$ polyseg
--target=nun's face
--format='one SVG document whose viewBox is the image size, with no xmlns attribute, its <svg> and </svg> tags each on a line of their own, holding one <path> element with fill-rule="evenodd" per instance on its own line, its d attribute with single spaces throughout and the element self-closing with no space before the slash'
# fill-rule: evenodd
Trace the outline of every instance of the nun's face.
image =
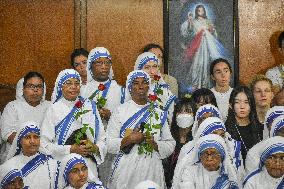
<svg viewBox="0 0 284 189">
<path fill-rule="evenodd" d="M 28 134 L 24 137 L 22 138 L 20 143 L 22 147 L 22 151 L 25 156 L 31 156 L 37 153 L 39 149 L 40 145 L 40 136 L 38 134 L 34 133 L 30 133 Z"/>
<path fill-rule="evenodd" d="M 98 81 L 99 82 L 103 82 L 109 79 L 109 75 L 111 66 L 111 60 L 105 57 L 100 57 L 102 58 L 99 58 L 92 63 L 92 71 L 94 80 Z"/>
<path fill-rule="evenodd" d="M 68 179 L 71 186 L 77 189 L 81 188 L 87 181 L 88 175 L 88 170 L 87 166 L 81 163 L 78 163 L 72 168 L 68 175 Z"/>
<path fill-rule="evenodd" d="M 283 176 L 284 172 L 284 153 L 277 153 L 268 157 L 268 158 L 265 162 L 265 166 L 269 175 L 274 178 L 279 178 Z"/>
<path fill-rule="evenodd" d="M 35 106 L 39 104 L 43 96 L 44 89 L 44 85 L 42 79 L 38 77 L 33 77 L 29 79 L 28 79 L 23 89 L 23 94 L 25 99 L 30 105 Z"/>
<path fill-rule="evenodd" d="M 80 81 L 78 79 L 74 78 L 71 78 L 64 82 L 64 83 L 62 87 L 62 91 L 63 97 L 67 100 L 72 101 L 76 100 L 76 99 L 80 92 Z"/>
<path fill-rule="evenodd" d="M 151 78 L 152 80 L 156 74 L 157 76 L 159 72 L 159 68 L 157 62 L 151 61 L 150 61 L 144 65 L 142 70 L 149 74 L 149 75 Z"/>
<path fill-rule="evenodd" d="M 22 189 L 24 186 L 23 179 L 21 177 L 17 177 L 7 185 L 6 186 L 5 185 L 3 189 Z"/>
<path fill-rule="evenodd" d="M 217 171 L 219 169 L 221 162 L 221 154 L 214 148 L 209 148 L 205 150 L 204 150 L 201 155 L 200 159 L 203 166 L 206 170 L 211 171 Z"/>
<path fill-rule="evenodd" d="M 134 79 L 132 83 L 131 94 L 132 98 L 139 97 L 143 98 L 147 98 L 149 87 L 149 82 L 146 81 L 145 78 L 141 77 Z"/>
<path fill-rule="evenodd" d="M 284 137 L 284 127 L 282 127 L 282 128 L 278 130 L 275 134 L 275 136 L 279 136 Z"/>
<path fill-rule="evenodd" d="M 225 131 L 223 129 L 219 129 L 212 132 L 212 134 L 215 134 L 221 136 L 223 138 L 225 138 Z"/>
</svg>

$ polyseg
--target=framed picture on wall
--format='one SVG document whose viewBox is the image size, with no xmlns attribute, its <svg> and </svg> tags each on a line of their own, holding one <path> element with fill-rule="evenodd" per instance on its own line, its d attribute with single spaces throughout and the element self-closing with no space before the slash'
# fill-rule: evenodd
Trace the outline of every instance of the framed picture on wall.
<svg viewBox="0 0 284 189">
<path fill-rule="evenodd" d="M 179 94 L 183 94 L 187 93 L 193 89 L 200 88 L 211 88 L 214 84 L 210 76 L 210 63 L 217 58 L 223 58 L 229 61 L 233 71 L 231 80 L 231 84 L 233 87 L 238 80 L 238 35 L 237 4 L 236 0 L 220 0 L 216 1 L 208 0 L 169 0 L 164 2 L 166 5 L 164 10 L 165 24 L 165 59 L 167 63 L 167 69 L 168 73 L 176 78 L 179 84 Z"/>
</svg>

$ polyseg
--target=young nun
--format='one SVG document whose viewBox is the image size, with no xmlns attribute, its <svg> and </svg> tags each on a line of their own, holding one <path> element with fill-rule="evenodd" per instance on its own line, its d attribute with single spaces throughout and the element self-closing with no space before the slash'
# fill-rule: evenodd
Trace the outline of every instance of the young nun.
<svg viewBox="0 0 284 189">
<path fill-rule="evenodd" d="M 64 157 L 61 162 L 59 174 L 58 183 L 60 189 L 105 189 L 105 187 L 104 187 L 99 183 L 92 182 L 88 180 L 88 175 L 90 171 L 89 167 L 88 167 L 84 157 L 78 154 L 72 153 L 65 156 Z"/>
<path fill-rule="evenodd" d="M 36 72 L 28 72 L 24 77 L 22 84 L 19 81 L 17 89 L 16 100 L 9 102 L 4 109 L 2 114 L 1 121 L 1 137 L 4 142 L 2 145 L 6 152 L 2 154 L 1 163 L 3 163 L 6 158 L 7 154 L 12 143 L 16 135 L 21 123 L 31 120 L 35 121 L 36 123 L 40 125 L 44 117 L 45 112 L 51 103 L 45 100 L 45 89 L 44 78 L 40 73 Z"/>
<path fill-rule="evenodd" d="M 105 133 L 100 116 L 96 107 L 96 103 L 87 99 L 83 99 L 79 94 L 81 85 L 79 73 L 72 69 L 65 69 L 58 74 L 55 85 L 52 97 L 52 101 L 53 103 L 46 113 L 42 126 L 42 135 L 41 146 L 47 149 L 55 159 L 61 161 L 63 156 L 72 153 L 76 153 L 82 155 L 85 159 L 87 164 L 90 169 L 90 180 L 96 182 L 98 181 L 97 164 L 101 164 L 104 160 L 106 152 Z M 80 144 L 79 145 L 75 138 L 80 138 L 80 132 L 85 136 L 80 139 Z M 83 125 L 87 125 L 85 132 L 82 130 Z M 81 114 L 77 119 L 75 117 Z"/>
<path fill-rule="evenodd" d="M 131 94 L 132 99 L 117 108 L 110 120 L 107 132 L 107 139 L 108 149 L 110 153 L 117 154 L 113 167 L 108 186 L 110 188 L 118 188 L 120 189 L 133 188 L 142 181 L 148 180 L 152 180 L 164 189 L 165 187 L 164 173 L 162 163 L 162 159 L 167 158 L 173 151 L 175 146 L 175 142 L 170 132 L 166 119 L 162 120 L 164 112 L 157 108 L 155 105 L 153 107 L 153 102 L 149 103 L 148 100 L 149 86 L 151 86 L 151 78 L 145 71 L 137 70 L 129 73 L 126 84 L 128 92 Z M 158 116 L 156 119 L 152 110 L 156 112 Z M 142 126 L 145 125 L 144 131 L 140 131 Z M 154 127 L 158 124 L 161 124 L 161 127 Z M 148 147 L 153 150 L 146 151 Z M 153 128 L 150 131 L 149 127 Z"/>
<path fill-rule="evenodd" d="M 262 147 L 254 154 L 259 158 L 259 162 L 258 166 L 256 166 L 254 171 L 246 177 L 243 184 L 245 189 L 284 189 L 284 182 L 283 178 L 284 174 L 284 138 L 279 136 L 275 136 L 268 139 L 263 143 Z"/>
<path fill-rule="evenodd" d="M 7 163 L 0 165 L 0 188 L 3 189 L 29 189 L 29 187 L 24 184 L 23 177 L 21 171 L 18 169 L 17 169 L 15 164 L 5 164 Z"/>
<path fill-rule="evenodd" d="M 181 182 L 173 189 L 198 189 L 202 188 L 207 189 L 238 189 L 238 181 L 237 174 L 235 169 L 230 162 L 225 142 L 223 138 L 217 135 L 213 134 L 209 134 L 200 138 L 197 142 L 194 149 L 194 158 L 193 163 L 187 164 L 185 168 L 181 178 Z"/>
<path fill-rule="evenodd" d="M 259 157 L 255 156 L 256 153 L 262 148 L 263 148 L 263 143 L 265 143 L 267 139 L 258 143 L 251 148 L 248 152 L 246 160 L 246 174 L 250 174 L 256 168 L 259 163 Z M 279 136 L 284 137 L 284 115 L 281 115 L 279 116 L 273 120 L 272 124 L 270 124 L 269 129 L 270 130 L 269 137 Z"/>
<path fill-rule="evenodd" d="M 200 138 L 209 134 L 215 134 L 220 136 L 224 139 L 225 143 L 228 153 L 228 158 L 234 169 L 238 171 L 239 181 L 244 175 L 244 171 L 243 171 L 241 155 L 240 150 L 240 142 L 233 140 L 227 132 L 225 126 L 223 122 L 220 118 L 214 117 L 208 117 L 201 123 L 199 127 L 195 136 L 194 140 L 189 142 L 182 151 L 186 152 L 185 156 L 180 157 L 177 166 L 175 170 L 174 183 L 176 185 L 180 182 L 182 175 L 184 171 L 184 167 L 194 161 L 194 149 L 197 142 Z"/>
<path fill-rule="evenodd" d="M 269 134 L 272 122 L 278 117 L 282 115 L 284 115 L 284 106 L 275 106 L 271 108 L 267 111 L 265 118 L 263 134 L 263 140 L 267 139 L 268 137 L 269 139 Z"/>
<path fill-rule="evenodd" d="M 150 91 L 158 96 L 161 100 L 162 101 L 158 103 L 166 113 L 165 116 L 167 116 L 169 124 L 170 123 L 171 124 L 174 108 L 174 101 L 176 98 L 169 89 L 169 85 L 165 83 L 165 82 L 161 76 L 161 74 L 159 68 L 160 63 L 158 58 L 154 53 L 148 52 L 144 52 L 138 56 L 135 63 L 134 70 L 142 70 L 149 74 L 150 75 L 151 79 Z"/>
<path fill-rule="evenodd" d="M 31 188 L 52 189 L 56 187 L 55 180 L 56 174 L 58 167 L 59 163 L 50 156 L 47 151 L 40 147 L 40 130 L 38 126 L 35 122 L 27 122 L 22 124 L 20 129 L 18 131 L 14 141 L 13 142 L 7 157 L 8 160 L 4 164 L 15 165 L 20 170 L 23 177 L 24 183 Z"/>
</svg>

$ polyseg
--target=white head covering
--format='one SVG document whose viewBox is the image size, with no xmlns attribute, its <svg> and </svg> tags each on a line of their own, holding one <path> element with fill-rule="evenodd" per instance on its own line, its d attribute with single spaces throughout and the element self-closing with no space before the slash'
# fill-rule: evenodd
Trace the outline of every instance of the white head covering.
<svg viewBox="0 0 284 189">
<path fill-rule="evenodd" d="M 70 184 L 68 179 L 68 175 L 72 168 L 77 164 L 81 163 L 87 166 L 85 159 L 80 155 L 78 154 L 72 153 L 67 155 L 62 159 L 60 167 L 58 185 L 58 188 L 64 188 Z"/>
<path fill-rule="evenodd" d="M 24 78 L 22 78 L 17 82 L 16 89 L 16 99 L 19 100 L 25 100 L 23 96 L 23 88 Z M 41 101 L 44 101 L 46 96 L 46 84 L 44 81 L 43 85 L 44 83 L 44 89 L 42 99 Z"/>
<path fill-rule="evenodd" d="M 267 139 L 269 136 L 268 126 L 278 117 L 282 115 L 284 115 L 284 106 L 275 106 L 271 108 L 267 111 L 265 118 L 263 134 L 263 139 Z"/>
<path fill-rule="evenodd" d="M 142 76 L 145 80 L 146 79 L 147 82 L 149 82 L 149 87 L 151 84 L 151 80 L 149 75 L 145 72 L 141 70 L 137 70 L 133 71 L 128 74 L 126 84 L 127 90 L 130 94 L 133 82 L 136 78 L 141 78 Z"/>
<path fill-rule="evenodd" d="M 88 56 L 87 65 L 87 82 L 89 82 L 93 80 L 93 78 L 92 65 L 94 61 L 100 58 L 109 58 L 107 59 L 111 60 L 111 56 L 109 50 L 104 47 L 97 47 L 93 49 L 92 49 L 89 54 Z M 110 68 L 109 79 L 113 79 L 113 71 L 112 67 Z"/>
<path fill-rule="evenodd" d="M 221 174 L 227 175 L 230 181 L 235 181 L 233 182 L 238 183 L 238 179 L 236 170 L 233 166 L 228 157 L 228 150 L 227 150 L 225 142 L 223 138 L 217 135 L 213 134 L 209 134 L 200 138 L 197 142 L 194 149 L 194 159 L 193 163 L 199 163 L 201 154 L 203 151 L 209 148 L 215 148 L 221 155 L 221 164 L 220 168 Z"/>
<path fill-rule="evenodd" d="M 62 87 L 63 85 L 67 80 L 71 78 L 75 78 L 79 80 L 81 86 L 81 78 L 79 74 L 76 70 L 72 69 L 64 69 L 66 70 L 62 70 L 58 75 L 55 84 L 51 99 L 52 103 L 54 103 L 56 102 L 63 96 L 62 91 Z"/>
<path fill-rule="evenodd" d="M 159 65 L 160 65 L 158 57 L 153 53 L 149 52 L 145 52 L 141 54 L 137 57 L 134 68 L 134 70 L 142 70 L 145 64 L 146 65 L 148 62 L 152 61 L 157 63 L 159 67 Z"/>
<path fill-rule="evenodd" d="M 270 132 L 269 136 L 272 137 L 276 136 L 276 133 L 281 129 L 284 127 L 284 115 L 281 115 L 275 119 L 274 120 L 272 123 Z"/>
<path fill-rule="evenodd" d="M 134 189 L 160 189 L 160 186 L 154 182 L 149 180 L 144 181 L 141 182 L 137 185 L 136 185 Z"/>
<path fill-rule="evenodd" d="M 197 131 L 198 127 L 198 120 L 206 113 L 211 113 L 214 115 L 211 117 L 217 117 L 221 119 L 221 114 L 217 107 L 211 104 L 208 104 L 204 105 L 198 108 L 198 109 L 195 116 L 195 121 L 193 125 L 192 132 L 192 136 L 194 137 Z"/>
<path fill-rule="evenodd" d="M 223 122 L 220 118 L 216 117 L 209 117 L 205 119 L 199 126 L 196 133 L 195 138 L 198 139 L 203 136 L 210 134 L 215 131 L 218 130 L 222 129 L 223 130 L 226 132 L 226 130 L 225 126 Z"/>
<path fill-rule="evenodd" d="M 243 184 L 245 184 L 247 180 L 257 173 L 263 170 L 263 168 L 264 164 L 268 157 L 274 154 L 279 153 L 284 153 L 284 137 L 279 136 L 276 136 L 269 138 L 262 142 L 255 152 L 255 157 L 258 157 L 257 161 L 259 162 L 254 163 L 255 168 L 252 168 L 252 170 L 255 170 L 246 177 Z"/>
<path fill-rule="evenodd" d="M 16 165 L 8 163 L 5 163 L 0 166 L 0 181 L 1 185 L 0 185 L 1 187 L 0 188 L 4 188 L 4 186 L 5 186 L 16 178 L 18 177 L 22 178 L 22 176 L 21 171 L 16 168 Z"/>
<path fill-rule="evenodd" d="M 23 123 L 20 128 L 17 132 L 17 134 L 13 142 L 6 158 L 6 161 L 10 159 L 15 156 L 20 154 L 22 150 L 21 144 L 20 143 L 23 137 L 24 138 L 27 134 L 31 133 L 35 133 L 39 135 L 40 137 L 40 129 L 38 125 L 34 122 L 33 121 L 29 121 L 24 123 Z M 40 148 L 39 151 L 46 153 L 46 152 L 44 149 Z"/>
</svg>

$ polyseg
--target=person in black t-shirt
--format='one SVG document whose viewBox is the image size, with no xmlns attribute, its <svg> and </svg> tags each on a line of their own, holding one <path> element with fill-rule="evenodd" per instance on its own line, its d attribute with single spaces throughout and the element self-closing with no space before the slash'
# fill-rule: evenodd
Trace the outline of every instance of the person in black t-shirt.
<svg viewBox="0 0 284 189">
<path fill-rule="evenodd" d="M 227 130 L 231 135 L 232 138 L 236 140 L 241 141 L 241 148 L 242 156 L 245 163 L 246 155 L 249 149 L 262 140 L 263 127 L 258 120 L 256 114 L 256 110 L 255 103 L 253 95 L 251 91 L 248 87 L 244 86 L 238 86 L 232 91 L 229 102 L 230 103 L 229 107 L 229 111 L 227 120 L 225 123 Z"/>
</svg>

